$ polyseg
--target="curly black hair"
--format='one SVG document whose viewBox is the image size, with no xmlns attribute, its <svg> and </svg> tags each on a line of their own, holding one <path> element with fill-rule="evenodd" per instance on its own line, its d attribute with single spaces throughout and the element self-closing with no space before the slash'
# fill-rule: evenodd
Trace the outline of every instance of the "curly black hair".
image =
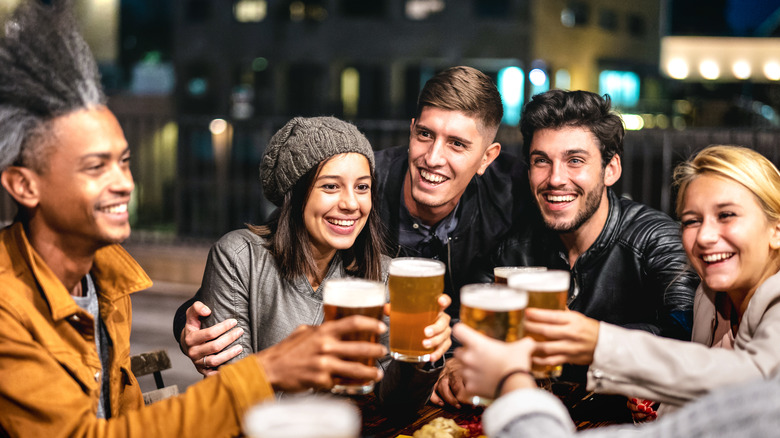
<svg viewBox="0 0 780 438">
<path fill-rule="evenodd" d="M 38 0 L 28 0 L 23 2 L 4 23 L 4 35 L 0 41 L 0 133 L 0 172 L 11 165 L 22 165 L 40 171 L 47 157 L 44 138 L 51 120 L 74 111 L 104 105 L 106 101 L 101 85 L 97 65 L 89 48 L 78 31 L 70 0 L 52 0 L 47 5 Z"/>
</svg>

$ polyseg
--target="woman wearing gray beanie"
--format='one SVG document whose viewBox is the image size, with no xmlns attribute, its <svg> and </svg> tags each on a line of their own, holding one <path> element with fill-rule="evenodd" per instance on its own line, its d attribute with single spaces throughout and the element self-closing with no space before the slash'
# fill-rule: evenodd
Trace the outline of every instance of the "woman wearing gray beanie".
<svg viewBox="0 0 780 438">
<path fill-rule="evenodd" d="M 195 342 L 184 349 L 202 373 L 209 374 L 229 358 L 233 361 L 278 343 L 301 325 L 318 325 L 323 319 L 321 283 L 327 279 L 351 276 L 384 281 L 388 257 L 384 255 L 380 221 L 373 205 L 374 156 L 369 142 L 354 125 L 332 117 L 297 118 L 291 120 L 272 137 L 265 151 L 260 168 L 264 196 L 280 207 L 267 224 L 233 231 L 222 237 L 211 249 L 201 287 L 194 298 L 206 304 L 212 314 L 203 321 L 205 326 L 221 325 L 214 334 L 207 331 Z M 402 401 L 408 409 L 426 402 L 441 369 L 397 363 L 388 359 L 381 362 L 386 375 L 377 392 L 380 399 Z M 451 344 L 449 318 L 444 311 L 451 301 L 444 294 L 440 300 L 441 312 L 427 340 L 435 348 L 434 359 L 440 358 Z M 216 336 L 229 326 L 235 320 L 237 328 L 218 338 L 211 346 L 222 352 L 205 355 L 206 333 Z M 382 342 L 388 345 L 385 332 Z"/>
</svg>

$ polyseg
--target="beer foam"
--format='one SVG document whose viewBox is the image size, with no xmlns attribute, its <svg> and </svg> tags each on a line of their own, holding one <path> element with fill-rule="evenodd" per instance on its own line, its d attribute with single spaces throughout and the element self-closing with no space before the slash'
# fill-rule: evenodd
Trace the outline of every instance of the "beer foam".
<svg viewBox="0 0 780 438">
<path fill-rule="evenodd" d="M 515 310 L 527 307 L 528 299 L 528 293 L 507 287 L 493 287 L 492 284 L 486 284 L 484 288 L 477 285 L 468 285 L 463 287 L 461 291 L 461 305 L 494 312 Z"/>
<path fill-rule="evenodd" d="M 425 277 L 443 275 L 445 271 L 445 267 L 442 262 L 430 259 L 418 258 L 396 258 L 391 261 L 389 268 L 389 274 L 394 276 L 407 277 Z"/>
<path fill-rule="evenodd" d="M 557 270 L 549 270 L 540 272 L 523 272 L 510 275 L 507 280 L 508 286 L 517 289 L 538 292 L 559 292 L 563 290 L 568 291 L 571 277 L 569 271 Z"/>
<path fill-rule="evenodd" d="M 323 285 L 323 303 L 337 306 L 350 308 L 365 307 L 372 307 L 384 305 L 386 301 L 386 289 L 383 283 L 374 281 L 352 278 L 343 278 L 339 279 L 329 279 Z"/>
</svg>

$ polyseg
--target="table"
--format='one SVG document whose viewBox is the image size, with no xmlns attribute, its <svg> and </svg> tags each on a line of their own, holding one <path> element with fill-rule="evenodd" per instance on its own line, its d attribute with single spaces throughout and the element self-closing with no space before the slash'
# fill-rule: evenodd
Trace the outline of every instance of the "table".
<svg viewBox="0 0 780 438">
<path fill-rule="evenodd" d="M 414 418 L 391 418 L 381 411 L 373 394 L 352 397 L 361 410 L 363 421 L 362 436 L 369 438 L 395 437 L 399 435 L 411 435 L 417 430 L 437 417 L 451 418 L 458 424 L 470 423 L 479 420 L 484 408 L 480 407 L 467 407 L 456 409 L 448 406 L 440 407 L 429 403 L 419 410 Z M 573 383 L 539 381 L 540 386 L 557 395 L 568 409 L 578 430 L 600 427 L 605 425 L 631 422 L 631 417 L 626 405 L 626 398 L 621 396 L 603 395 L 588 393 L 583 386 Z"/>
</svg>

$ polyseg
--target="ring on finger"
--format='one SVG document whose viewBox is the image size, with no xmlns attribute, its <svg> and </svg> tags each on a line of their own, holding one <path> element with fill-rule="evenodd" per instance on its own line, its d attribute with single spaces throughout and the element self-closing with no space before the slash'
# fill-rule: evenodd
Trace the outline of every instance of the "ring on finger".
<svg viewBox="0 0 780 438">
<path fill-rule="evenodd" d="M 202 359 L 202 364 L 205 369 L 207 367 L 206 362 L 206 357 L 205 355 Z"/>
</svg>

